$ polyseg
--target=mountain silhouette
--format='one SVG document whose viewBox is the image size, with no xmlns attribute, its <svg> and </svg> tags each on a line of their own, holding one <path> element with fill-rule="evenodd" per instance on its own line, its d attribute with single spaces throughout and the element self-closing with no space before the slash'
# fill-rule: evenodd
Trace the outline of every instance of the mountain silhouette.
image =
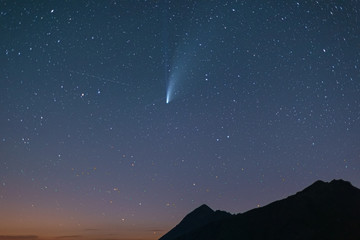
<svg viewBox="0 0 360 240">
<path fill-rule="evenodd" d="M 234 239 L 247 240 L 283 240 L 293 239 L 297 240 L 322 239 L 327 239 L 360 240 L 360 190 L 350 184 L 352 183 L 342 180 L 334 180 L 330 182 L 317 181 L 303 190 L 282 200 L 276 201 L 263 207 L 254 209 L 241 214 L 233 215 L 224 212 L 214 211 L 205 205 L 203 205 L 189 214 L 173 229 L 162 237 L 160 240 L 228 240 Z M 215 217 L 217 212 L 221 213 Z"/>
<path fill-rule="evenodd" d="M 187 234 L 208 224 L 217 221 L 225 219 L 233 215 L 223 211 L 215 211 L 206 205 L 204 204 L 199 207 L 190 213 L 175 227 L 165 235 L 159 239 L 162 240 L 167 240 L 176 239 L 182 235 Z"/>
</svg>

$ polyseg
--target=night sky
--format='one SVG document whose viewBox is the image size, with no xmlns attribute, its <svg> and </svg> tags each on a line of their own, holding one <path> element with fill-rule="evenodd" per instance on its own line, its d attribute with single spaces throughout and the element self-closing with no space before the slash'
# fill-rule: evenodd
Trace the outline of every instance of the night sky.
<svg viewBox="0 0 360 240">
<path fill-rule="evenodd" d="M 261 206 L 295 193 L 319 179 L 326 181 L 342 178 L 360 188 L 360 2 L 353 0 L 295 1 L 291 0 L 207 1 L 77 1 L 1 0 L 0 8 L 0 239 L 157 239 L 173 227 L 189 212 L 206 202 L 211 208 L 237 213 Z"/>
</svg>

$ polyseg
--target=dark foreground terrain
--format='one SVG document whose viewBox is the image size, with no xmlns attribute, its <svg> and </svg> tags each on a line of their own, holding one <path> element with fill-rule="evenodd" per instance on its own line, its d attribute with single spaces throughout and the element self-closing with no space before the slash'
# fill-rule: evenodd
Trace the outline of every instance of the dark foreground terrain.
<svg viewBox="0 0 360 240">
<path fill-rule="evenodd" d="M 360 240 L 360 190 L 343 180 L 334 180 L 330 182 L 317 181 L 303 190 L 282 200 L 277 201 L 263 207 L 254 209 L 241 214 L 232 215 L 228 213 L 220 211 L 214 211 L 206 205 L 201 206 L 190 213 L 175 227 L 159 240 L 228 240 L 232 239 L 247 240 L 262 240 L 267 239 L 286 240 L 290 239 L 294 240 L 325 239 Z"/>
</svg>

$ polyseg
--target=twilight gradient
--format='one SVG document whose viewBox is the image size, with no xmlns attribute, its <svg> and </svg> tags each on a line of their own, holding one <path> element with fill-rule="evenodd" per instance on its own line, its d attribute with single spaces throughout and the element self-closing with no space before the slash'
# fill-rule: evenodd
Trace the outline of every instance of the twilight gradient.
<svg viewBox="0 0 360 240">
<path fill-rule="evenodd" d="M 0 239 L 80 239 L 157 239 L 178 223 L 187 213 L 204 203 L 215 209 L 227 210 L 233 213 L 249 210 L 295 193 L 318 179 L 326 181 L 342 178 L 360 188 L 360 43 L 359 1 L 337 1 L 333 0 L 303 1 L 284 0 L 276 1 L 253 0 L 249 1 L 77 1 L 5 0 L 0 3 Z"/>
</svg>

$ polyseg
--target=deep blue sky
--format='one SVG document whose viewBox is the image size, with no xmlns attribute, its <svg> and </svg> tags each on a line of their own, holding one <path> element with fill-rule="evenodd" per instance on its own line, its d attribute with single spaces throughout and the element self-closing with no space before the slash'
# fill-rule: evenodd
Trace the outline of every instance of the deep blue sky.
<svg viewBox="0 0 360 240">
<path fill-rule="evenodd" d="M 269 203 L 295 193 L 318 179 L 327 180 L 342 178 L 360 187 L 360 3 L 356 1 L 259 1 L 24 1 L 0 1 L 0 213 L 0 235 L 32 235 L 40 237 L 72 236 L 77 239 L 87 239 L 88 235 L 113 239 L 137 238 L 157 239 L 177 223 L 185 214 L 204 203 L 211 207 L 236 213 Z M 166 93 L 171 94 L 171 101 L 166 105 Z"/>
</svg>

